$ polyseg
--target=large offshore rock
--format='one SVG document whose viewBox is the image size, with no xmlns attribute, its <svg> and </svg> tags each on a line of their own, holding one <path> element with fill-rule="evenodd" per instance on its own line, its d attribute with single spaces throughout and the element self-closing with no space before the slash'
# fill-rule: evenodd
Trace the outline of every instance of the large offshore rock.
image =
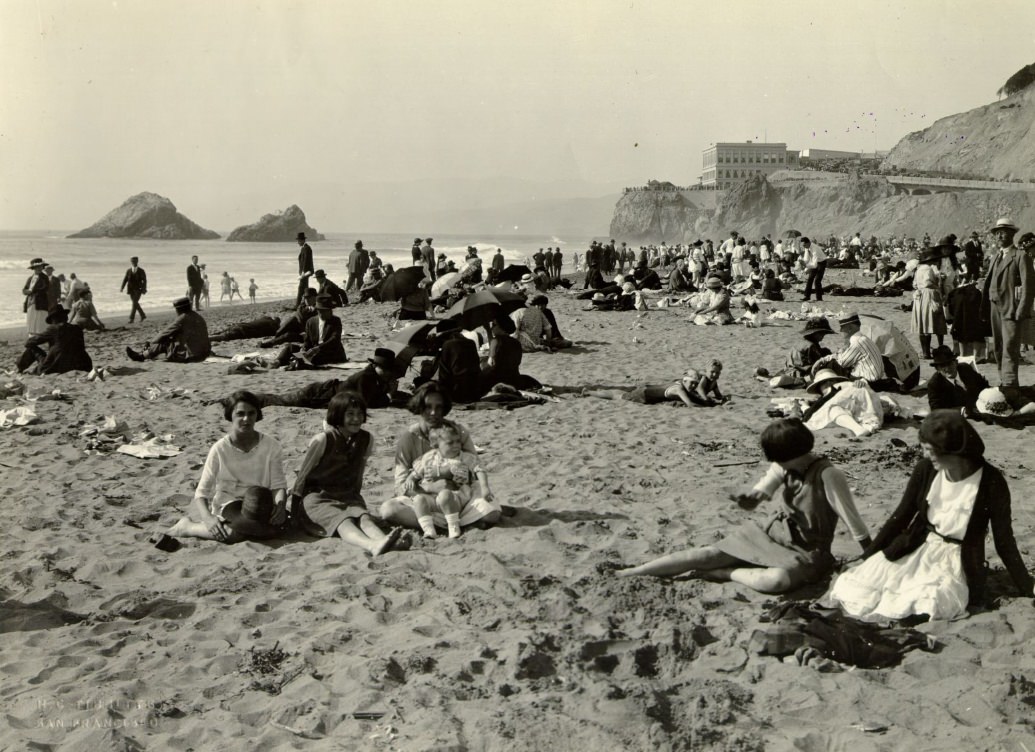
<svg viewBox="0 0 1035 752">
<path fill-rule="evenodd" d="M 303 211 L 296 205 L 292 205 L 281 212 L 266 214 L 256 223 L 235 228 L 227 237 L 227 241 L 268 242 L 286 242 L 295 240 L 297 233 L 304 232 L 308 240 L 315 241 L 325 240 L 325 236 L 308 225 Z"/>
<path fill-rule="evenodd" d="M 626 192 L 617 203 L 610 226 L 610 237 L 631 242 L 657 242 L 682 243 L 690 240 L 698 219 L 702 213 L 700 209 L 677 190 L 640 190 Z"/>
<path fill-rule="evenodd" d="M 192 239 L 215 239 L 221 236 L 216 232 L 203 228 L 178 212 L 175 206 L 168 198 L 149 192 L 144 192 L 131 197 L 90 227 L 68 236 L 74 238 L 142 238 L 179 240 Z"/>
</svg>

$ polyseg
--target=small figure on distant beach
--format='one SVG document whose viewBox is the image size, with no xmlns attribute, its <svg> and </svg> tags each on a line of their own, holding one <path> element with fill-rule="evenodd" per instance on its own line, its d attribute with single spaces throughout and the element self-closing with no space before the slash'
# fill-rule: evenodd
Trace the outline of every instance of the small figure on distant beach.
<svg viewBox="0 0 1035 752">
<path fill-rule="evenodd" d="M 224 298 L 228 298 L 231 304 L 233 300 L 231 283 L 232 281 L 227 271 L 224 271 L 221 280 L 221 293 L 219 302 L 223 302 Z"/>
<path fill-rule="evenodd" d="M 203 277 L 203 267 L 198 263 L 200 259 L 196 256 L 192 256 L 191 263 L 186 270 L 188 290 L 187 296 L 191 305 L 196 310 L 200 310 L 202 296 L 205 290 L 205 283 Z"/>
<path fill-rule="evenodd" d="M 26 314 L 26 323 L 29 336 L 43 333 L 47 327 L 46 321 L 48 314 L 48 281 L 43 271 L 46 264 L 41 258 L 35 258 L 29 263 L 32 274 L 27 280 L 22 290 L 24 297 L 23 310 Z"/>
<path fill-rule="evenodd" d="M 306 234 L 303 232 L 299 232 L 296 237 L 296 241 L 299 247 L 298 262 L 298 282 L 295 306 L 299 305 L 304 297 L 305 291 L 309 286 L 309 277 L 313 275 L 315 269 L 314 265 L 313 252 L 306 240 Z"/>
<path fill-rule="evenodd" d="M 249 299 L 251 304 L 254 305 L 256 304 L 256 295 L 258 288 L 254 278 L 250 278 L 249 283 Z"/>
<path fill-rule="evenodd" d="M 119 292 L 124 291 L 130 296 L 132 305 L 129 323 L 134 323 L 135 317 L 138 312 L 142 323 L 147 318 L 139 302 L 140 298 L 147 293 L 147 279 L 145 270 L 138 265 L 139 259 L 136 255 L 130 258 L 131 267 L 126 270 Z"/>
</svg>

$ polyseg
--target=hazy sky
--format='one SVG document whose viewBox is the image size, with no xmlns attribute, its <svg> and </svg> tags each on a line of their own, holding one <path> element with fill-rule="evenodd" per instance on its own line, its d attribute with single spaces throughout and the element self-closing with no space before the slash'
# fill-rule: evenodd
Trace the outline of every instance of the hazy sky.
<svg viewBox="0 0 1035 752">
<path fill-rule="evenodd" d="M 620 3 L 603 0 L 290 1 L 286 0 L 70 0 L 0 1 L 0 229 L 85 227 L 133 194 L 146 189 L 170 197 L 180 210 L 204 226 L 225 230 L 296 202 L 305 209 L 345 202 L 320 228 L 356 227 L 363 204 L 354 198 L 368 181 L 501 178 L 585 182 L 573 190 L 586 196 L 657 177 L 688 185 L 701 174 L 701 151 L 712 142 L 754 139 L 787 142 L 791 148 L 888 149 L 904 135 L 943 116 L 989 103 L 1008 76 L 1035 59 L 1034 0 L 848 1 L 658 0 Z"/>
</svg>

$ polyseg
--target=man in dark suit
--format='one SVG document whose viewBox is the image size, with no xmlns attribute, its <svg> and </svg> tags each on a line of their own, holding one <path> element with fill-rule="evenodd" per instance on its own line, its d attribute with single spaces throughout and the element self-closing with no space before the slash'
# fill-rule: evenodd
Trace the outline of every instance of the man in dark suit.
<svg viewBox="0 0 1035 752">
<path fill-rule="evenodd" d="M 93 367 L 92 361 L 86 350 L 82 327 L 68 323 L 68 312 L 58 304 L 49 312 L 46 318 L 47 328 L 43 333 L 30 336 L 26 342 L 25 350 L 16 365 L 20 373 L 28 370 L 41 375 L 63 373 L 73 370 L 90 371 Z"/>
<path fill-rule="evenodd" d="M 327 364 L 343 363 L 348 359 L 341 340 L 342 330 L 341 320 L 333 315 L 334 301 L 328 296 L 317 296 L 316 307 L 317 314 L 306 322 L 302 344 L 288 344 L 278 353 L 277 364 L 299 370 Z"/>
<path fill-rule="evenodd" d="M 131 360 L 142 361 L 165 355 L 168 362 L 186 363 L 203 361 L 211 354 L 211 345 L 207 325 L 203 317 L 191 309 L 191 300 L 185 297 L 175 300 L 173 305 L 178 317 L 158 337 L 153 343 L 146 343 L 141 353 L 127 346 L 126 353 Z"/>
<path fill-rule="evenodd" d="M 48 311 L 61 304 L 62 300 L 62 289 L 61 280 L 54 275 L 54 267 L 50 265 L 46 265 L 44 271 L 47 278 L 48 289 L 47 293 Z"/>
<path fill-rule="evenodd" d="M 1033 301 L 1035 297 L 1035 269 L 1030 258 L 1013 244 L 1013 239 L 1018 230 L 1017 225 L 1002 217 L 991 230 L 1000 249 L 990 264 L 983 290 L 982 305 L 982 319 L 991 322 L 994 355 L 999 369 L 1000 386 L 1018 386 L 1018 370 L 1020 359 L 1020 345 L 1021 333 L 1026 321 L 1031 318 Z"/>
<path fill-rule="evenodd" d="M 195 311 L 200 310 L 201 299 L 204 292 L 204 281 L 202 269 L 198 262 L 198 256 L 192 256 L 192 262 L 186 269 L 188 289 L 188 301 Z"/>
<path fill-rule="evenodd" d="M 443 333 L 441 352 L 435 361 L 436 365 L 432 380 L 436 380 L 455 402 L 466 403 L 480 399 L 485 393 L 481 381 L 480 360 L 477 347 L 473 341 L 464 336 L 459 329 L 459 322 L 452 320 L 443 320 L 438 326 L 439 333 Z"/>
<path fill-rule="evenodd" d="M 975 281 L 980 277 L 984 259 L 984 254 L 981 242 L 979 238 L 979 234 L 975 231 L 971 235 L 970 239 L 964 244 L 963 249 L 966 267 L 966 281 Z"/>
<path fill-rule="evenodd" d="M 394 351 L 386 348 L 376 348 L 373 358 L 369 358 L 366 367 L 343 380 L 334 379 L 308 384 L 300 389 L 278 394 L 268 393 L 257 393 L 261 406 L 287 406 L 317 409 L 326 408 L 332 398 L 337 394 L 344 391 L 356 392 L 363 397 L 369 409 L 389 407 L 401 371 L 405 371 L 405 366 L 397 362 Z"/>
<path fill-rule="evenodd" d="M 306 236 L 304 232 L 299 232 L 295 238 L 300 248 L 298 256 L 299 277 L 296 300 L 295 304 L 296 308 L 302 302 L 305 292 L 309 285 L 308 278 L 314 274 L 314 262 L 312 249 L 306 241 Z"/>
<path fill-rule="evenodd" d="M 314 274 L 316 281 L 317 294 L 329 296 L 334 302 L 336 306 L 348 306 L 348 299 L 345 291 L 332 281 L 326 277 L 324 270 L 318 269 Z"/>
<path fill-rule="evenodd" d="M 967 363 L 958 363 L 957 357 L 947 346 L 938 346 L 932 352 L 932 364 L 937 371 L 928 382 L 927 394 L 929 406 L 932 411 L 939 409 L 965 408 L 970 411 L 974 411 L 978 396 L 982 390 L 989 387 L 988 381 Z"/>
<path fill-rule="evenodd" d="M 125 273 L 120 290 L 128 293 L 132 302 L 132 308 L 129 323 L 133 323 L 137 312 L 139 312 L 141 323 L 145 320 L 146 316 L 139 302 L 140 298 L 147 292 L 147 280 L 145 271 L 138 266 L 139 259 L 135 256 L 130 259 L 131 266 Z"/>
<path fill-rule="evenodd" d="M 363 286 L 364 277 L 368 268 L 369 262 L 369 254 L 364 250 L 362 240 L 355 241 L 354 249 L 350 254 L 348 261 L 348 270 L 349 276 L 346 288 L 347 291 L 354 289 L 358 292 Z"/>
<path fill-rule="evenodd" d="M 420 249 L 421 253 L 421 258 L 420 262 L 426 266 L 428 276 L 433 282 L 436 278 L 436 261 L 434 248 L 432 247 L 433 238 L 428 237 L 424 242 Z"/>
</svg>

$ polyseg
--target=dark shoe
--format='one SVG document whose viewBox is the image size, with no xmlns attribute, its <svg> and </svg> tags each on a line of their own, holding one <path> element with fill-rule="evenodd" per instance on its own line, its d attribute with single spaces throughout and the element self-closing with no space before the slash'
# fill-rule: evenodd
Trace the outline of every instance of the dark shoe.
<svg viewBox="0 0 1035 752">
<path fill-rule="evenodd" d="M 126 346 L 126 354 L 132 361 L 139 362 L 143 362 L 147 359 L 143 355 L 137 352 L 130 347 Z"/>
<path fill-rule="evenodd" d="M 146 319 L 146 315 L 142 314 L 141 313 L 140 319 L 141 323 Z"/>
</svg>

